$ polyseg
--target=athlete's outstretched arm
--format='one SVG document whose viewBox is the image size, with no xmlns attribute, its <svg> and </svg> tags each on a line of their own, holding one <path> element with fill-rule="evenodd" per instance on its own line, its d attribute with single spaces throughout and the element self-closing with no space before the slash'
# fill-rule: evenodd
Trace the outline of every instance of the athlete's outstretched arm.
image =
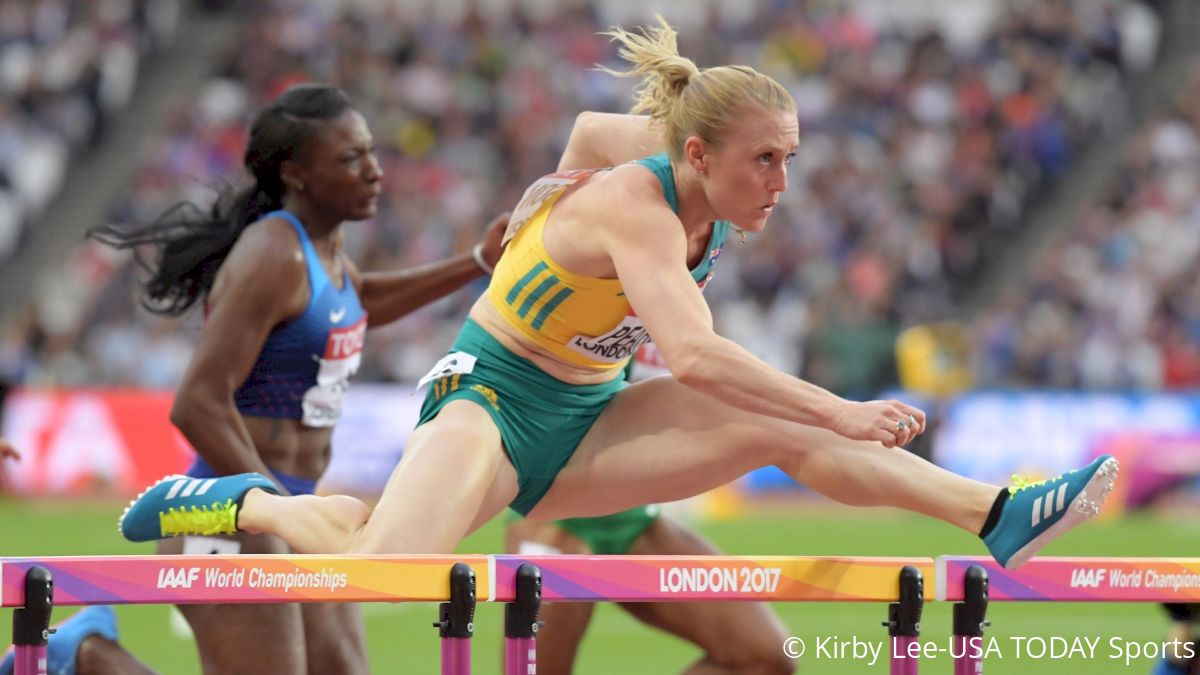
<svg viewBox="0 0 1200 675">
<path fill-rule="evenodd" d="M 658 346 L 670 371 L 679 382 L 734 407 L 754 413 L 829 429 L 851 439 L 880 441 L 889 448 L 912 438 L 909 431 L 898 437 L 893 431 L 896 421 L 913 414 L 922 430 L 925 422 L 924 412 L 896 401 L 851 402 L 817 386 L 774 369 L 742 347 L 714 332 L 712 315 L 686 265 L 687 242 L 681 222 L 661 197 L 661 189 L 647 176 L 638 177 L 639 167 L 617 168 L 601 188 L 585 194 L 593 221 L 607 223 L 600 231 L 603 246 L 611 258 L 629 302 Z M 627 215 L 619 218 L 607 218 L 607 205 L 619 198 Z"/>
<path fill-rule="evenodd" d="M 471 281 L 489 273 L 476 261 L 474 252 L 467 252 L 441 261 L 417 267 L 400 270 L 359 273 L 351 266 L 351 274 L 358 286 L 360 300 L 368 315 L 368 327 L 382 326 L 401 318 L 422 307 L 455 291 Z M 497 216 L 488 224 L 479 244 L 479 254 L 490 268 L 494 268 L 502 252 L 501 238 L 508 223 L 509 214 L 505 213 Z"/>
<path fill-rule="evenodd" d="M 666 149 L 661 129 L 651 123 L 651 118 L 643 115 L 604 113 L 585 111 L 577 116 L 566 147 L 558 165 L 558 170 L 598 168 L 615 166 L 660 152 Z"/>
</svg>

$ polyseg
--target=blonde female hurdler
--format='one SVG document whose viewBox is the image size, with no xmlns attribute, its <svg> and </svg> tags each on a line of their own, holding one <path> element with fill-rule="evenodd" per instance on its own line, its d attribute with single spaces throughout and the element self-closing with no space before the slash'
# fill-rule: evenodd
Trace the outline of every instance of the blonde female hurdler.
<svg viewBox="0 0 1200 675">
<path fill-rule="evenodd" d="M 788 180 L 788 164 L 799 143 L 794 101 L 780 84 L 746 66 L 699 68 L 677 53 L 674 30 L 661 21 L 641 35 L 611 30 L 631 68 L 622 74 L 643 78 L 634 112 L 646 111 L 660 126 L 668 152 L 606 170 L 565 171 L 535 181 L 513 213 L 506 251 L 450 352 L 423 380 L 429 388 L 418 426 L 374 511 L 353 497 L 277 496 L 271 481 L 254 473 L 215 479 L 167 478 L 139 497 L 120 519 L 124 535 L 136 541 L 191 534 L 241 531 L 279 535 L 297 552 L 449 553 L 464 536 L 507 506 L 536 520 L 613 513 L 636 505 L 686 498 L 765 465 L 776 465 L 803 483 L 846 505 L 897 507 L 931 516 L 978 534 L 999 563 L 1015 568 L 1061 533 L 1096 514 L 1116 476 L 1116 461 L 1107 455 L 1076 471 L 1011 490 L 957 476 L 900 448 L 925 429 L 925 413 L 897 400 L 853 402 L 767 366 L 738 345 L 717 335 L 700 290 L 731 229 L 761 232 Z M 625 386 L 620 374 L 629 356 L 652 335 L 673 376 Z"/>
</svg>

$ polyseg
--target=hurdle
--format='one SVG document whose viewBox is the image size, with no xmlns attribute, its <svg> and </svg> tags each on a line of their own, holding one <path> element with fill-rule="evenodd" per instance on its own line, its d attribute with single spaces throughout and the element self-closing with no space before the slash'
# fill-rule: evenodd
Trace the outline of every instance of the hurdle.
<svg viewBox="0 0 1200 675">
<path fill-rule="evenodd" d="M 985 619 L 989 601 L 1014 602 L 1111 602 L 1200 603 L 1200 558 L 1098 557 L 1035 557 L 1016 570 L 1005 569 L 990 558 L 969 556 L 941 556 L 935 560 L 935 600 L 954 602 L 953 618 L 955 653 L 955 675 L 982 675 L 984 653 L 971 647 L 971 641 L 980 639 L 989 623 Z"/>
<path fill-rule="evenodd" d="M 932 558 L 677 556 L 458 556 L 436 555 L 327 556 L 307 555 L 150 555 L 142 556 L 0 558 L 0 608 L 14 608 L 15 675 L 44 675 L 50 615 L 54 605 L 267 603 L 272 602 L 437 602 L 443 675 L 469 675 L 476 601 L 505 603 L 505 675 L 536 673 L 537 615 L 541 600 L 646 602 L 711 600 L 735 601 L 810 602 L 844 601 L 889 603 L 886 622 L 892 643 L 891 675 L 917 675 L 918 660 L 907 648 L 918 637 L 923 603 L 933 597 L 923 580 L 935 572 Z"/>
</svg>

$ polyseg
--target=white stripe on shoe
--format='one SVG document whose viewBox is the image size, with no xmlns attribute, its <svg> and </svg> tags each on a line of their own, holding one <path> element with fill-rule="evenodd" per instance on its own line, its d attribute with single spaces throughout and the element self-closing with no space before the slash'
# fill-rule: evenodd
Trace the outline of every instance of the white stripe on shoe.
<svg viewBox="0 0 1200 675">
<path fill-rule="evenodd" d="M 1057 490 L 1052 489 L 1043 496 L 1037 497 L 1033 502 L 1031 512 L 1031 526 L 1035 527 L 1041 522 L 1050 518 L 1055 514 L 1063 510 L 1066 505 L 1065 500 L 1068 484 L 1064 481 Z"/>
<path fill-rule="evenodd" d="M 175 483 L 165 497 L 166 500 L 174 499 L 183 487 L 190 482 L 188 478 L 183 478 L 175 482 Z"/>
</svg>

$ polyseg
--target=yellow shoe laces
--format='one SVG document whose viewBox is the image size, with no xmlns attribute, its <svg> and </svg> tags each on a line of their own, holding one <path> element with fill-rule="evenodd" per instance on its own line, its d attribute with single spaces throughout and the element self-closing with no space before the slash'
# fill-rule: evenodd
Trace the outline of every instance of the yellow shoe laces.
<svg viewBox="0 0 1200 675">
<path fill-rule="evenodd" d="M 160 513 L 160 528 L 164 537 L 184 535 L 195 535 L 204 536 L 220 534 L 233 534 L 237 532 L 236 523 L 238 505 L 230 498 L 223 504 L 215 503 L 210 506 L 195 506 L 178 509 L 172 508 L 165 513 Z"/>
<path fill-rule="evenodd" d="M 1011 477 L 1012 484 L 1010 488 L 1010 494 L 1013 495 L 1023 490 L 1039 486 L 1049 482 L 1048 480 L 1032 481 L 1025 478 L 1017 474 L 1013 474 Z"/>
<path fill-rule="evenodd" d="M 1012 486 L 1010 488 L 1010 497 L 1023 490 L 1040 486 L 1049 482 L 1060 479 L 1075 473 L 1076 469 L 1052 478 L 1036 481 L 1031 481 L 1017 474 L 1012 474 L 1011 477 Z"/>
</svg>

